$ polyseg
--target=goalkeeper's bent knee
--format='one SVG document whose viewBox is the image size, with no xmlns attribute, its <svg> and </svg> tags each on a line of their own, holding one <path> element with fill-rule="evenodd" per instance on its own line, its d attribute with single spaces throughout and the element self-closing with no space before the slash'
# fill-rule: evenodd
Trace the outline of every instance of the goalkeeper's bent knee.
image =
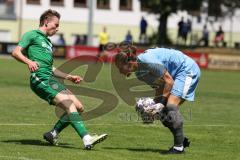
<svg viewBox="0 0 240 160">
<path fill-rule="evenodd" d="M 160 116 L 160 120 L 165 127 L 171 128 L 175 129 L 182 128 L 183 124 L 183 118 L 180 112 L 179 111 L 178 107 L 175 105 L 166 105 L 168 106 L 164 107 L 162 111 Z"/>
</svg>

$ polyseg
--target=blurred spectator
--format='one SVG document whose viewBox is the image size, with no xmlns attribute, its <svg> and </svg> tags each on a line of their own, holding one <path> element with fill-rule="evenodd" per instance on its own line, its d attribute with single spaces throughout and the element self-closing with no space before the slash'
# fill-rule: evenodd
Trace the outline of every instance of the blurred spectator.
<svg viewBox="0 0 240 160">
<path fill-rule="evenodd" d="M 129 29 L 125 37 L 125 41 L 129 42 L 133 42 L 133 37 L 130 30 Z"/>
<path fill-rule="evenodd" d="M 76 35 L 76 39 L 75 40 L 74 45 L 86 45 L 87 41 L 87 36 L 85 35 Z"/>
<path fill-rule="evenodd" d="M 105 45 L 109 42 L 109 35 L 108 35 L 106 27 L 103 27 L 103 31 L 99 33 L 99 45 L 98 52 L 99 50 L 98 57 L 102 59 L 104 60 L 102 61 L 107 61 L 106 56 L 107 58 L 107 56 L 104 50 Z"/>
<path fill-rule="evenodd" d="M 204 25 L 202 33 L 202 36 L 198 43 L 198 45 L 201 45 L 202 42 L 204 42 L 204 45 L 202 46 L 207 47 L 208 47 L 209 43 L 209 32 L 207 28 L 207 25 Z"/>
<path fill-rule="evenodd" d="M 192 31 L 192 21 L 189 19 L 187 19 L 187 21 L 188 33 Z"/>
<path fill-rule="evenodd" d="M 80 35 L 77 35 L 75 40 L 74 45 L 80 45 L 81 43 L 81 39 Z"/>
<path fill-rule="evenodd" d="M 65 45 L 65 40 L 63 34 L 61 34 L 63 33 L 59 34 L 59 38 L 57 42 L 57 45 Z"/>
<path fill-rule="evenodd" d="M 187 19 L 187 29 L 188 27 L 187 32 L 187 38 L 190 33 L 190 44 L 192 44 L 192 37 L 193 39 L 192 35 L 191 31 L 192 33 L 192 21 L 189 19 Z M 186 40 L 187 40 L 187 39 L 186 38 Z"/>
<path fill-rule="evenodd" d="M 146 43 L 147 39 L 147 30 L 148 24 L 144 17 L 142 17 L 140 23 L 140 31 L 139 42 L 142 43 Z"/>
<path fill-rule="evenodd" d="M 188 35 L 188 33 L 191 32 L 192 26 L 192 21 L 191 23 L 190 19 L 188 19 L 187 22 L 184 22 L 182 28 L 182 32 L 181 30 L 182 34 L 182 39 L 184 40 L 184 44 L 185 46 L 187 41 Z"/>
<path fill-rule="evenodd" d="M 182 16 L 181 19 L 178 23 L 178 28 L 177 41 L 177 46 L 179 43 L 179 39 L 182 39 L 183 35 L 182 30 L 184 23 L 184 19 Z"/>
<path fill-rule="evenodd" d="M 189 30 L 188 24 L 184 22 L 182 28 L 182 32 L 181 30 L 182 34 L 182 38 L 184 42 L 184 45 L 186 45 L 187 40 L 188 28 Z"/>
<path fill-rule="evenodd" d="M 220 42 L 221 43 L 222 43 L 223 46 L 225 46 L 224 37 L 224 31 L 223 31 L 221 26 L 220 26 L 218 31 L 216 33 L 214 40 L 215 46 L 218 47 Z"/>
<path fill-rule="evenodd" d="M 182 16 L 181 19 L 178 23 L 178 31 L 177 40 L 177 44 L 179 44 L 179 40 L 182 41 L 183 39 L 183 44 L 186 45 L 188 35 L 189 31 L 190 33 L 192 29 L 192 23 L 190 19 L 187 20 L 187 22 L 184 22 L 184 18 Z"/>
</svg>

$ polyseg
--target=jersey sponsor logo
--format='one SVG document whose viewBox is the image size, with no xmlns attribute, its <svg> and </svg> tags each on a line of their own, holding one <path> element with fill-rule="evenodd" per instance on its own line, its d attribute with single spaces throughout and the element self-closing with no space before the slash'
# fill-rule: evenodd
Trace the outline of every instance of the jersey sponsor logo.
<svg viewBox="0 0 240 160">
<path fill-rule="evenodd" d="M 52 53 L 53 52 L 52 48 L 52 44 L 44 42 L 42 42 L 42 47 L 47 49 L 48 52 Z"/>
</svg>

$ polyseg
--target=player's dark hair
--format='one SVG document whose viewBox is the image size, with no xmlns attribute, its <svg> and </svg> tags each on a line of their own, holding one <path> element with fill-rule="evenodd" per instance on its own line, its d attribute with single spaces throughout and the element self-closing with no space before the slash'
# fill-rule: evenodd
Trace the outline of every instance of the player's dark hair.
<svg viewBox="0 0 240 160">
<path fill-rule="evenodd" d="M 50 9 L 46 10 L 40 17 L 40 24 L 39 25 L 40 27 L 44 25 L 44 21 L 50 19 L 55 16 L 56 16 L 59 20 L 61 16 L 60 15 L 57 11 Z"/>
<path fill-rule="evenodd" d="M 122 49 L 119 49 L 118 53 L 115 57 L 115 64 L 116 66 L 120 66 L 122 64 L 126 64 L 130 61 L 136 61 L 136 54 L 137 48 L 134 46 L 130 46 L 130 47 Z"/>
</svg>

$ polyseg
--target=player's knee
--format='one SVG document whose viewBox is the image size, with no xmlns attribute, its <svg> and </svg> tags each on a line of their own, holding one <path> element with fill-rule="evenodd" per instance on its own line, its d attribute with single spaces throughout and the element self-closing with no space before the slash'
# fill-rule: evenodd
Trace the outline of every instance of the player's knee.
<svg viewBox="0 0 240 160">
<path fill-rule="evenodd" d="M 62 100 L 55 105 L 59 106 L 65 110 L 67 110 L 71 108 L 71 107 L 75 107 L 72 105 L 74 105 L 73 101 L 70 99 L 64 99 Z"/>
<path fill-rule="evenodd" d="M 62 100 L 57 104 L 63 106 L 66 108 L 69 108 L 73 103 L 73 101 L 69 99 L 65 99 L 63 100 Z"/>
<path fill-rule="evenodd" d="M 164 126 L 166 127 L 175 129 L 180 128 L 183 126 L 183 118 L 180 112 L 179 111 L 178 107 L 174 105 L 167 105 L 163 110 L 161 114 L 161 115 L 160 119 Z"/>
</svg>

